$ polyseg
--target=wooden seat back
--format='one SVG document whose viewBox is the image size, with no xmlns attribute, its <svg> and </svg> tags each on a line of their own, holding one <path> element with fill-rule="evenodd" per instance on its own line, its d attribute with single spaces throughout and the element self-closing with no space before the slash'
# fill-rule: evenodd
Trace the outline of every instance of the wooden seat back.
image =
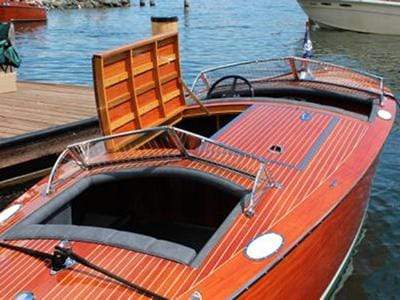
<svg viewBox="0 0 400 300">
<path fill-rule="evenodd" d="M 93 74 L 97 108 L 101 129 L 104 136 L 139 129 L 175 123 L 185 106 L 185 101 L 181 78 L 178 36 L 177 32 L 172 34 L 160 35 L 113 50 L 93 55 Z M 116 150 L 131 142 L 132 137 L 111 142 L 107 147 Z"/>
</svg>

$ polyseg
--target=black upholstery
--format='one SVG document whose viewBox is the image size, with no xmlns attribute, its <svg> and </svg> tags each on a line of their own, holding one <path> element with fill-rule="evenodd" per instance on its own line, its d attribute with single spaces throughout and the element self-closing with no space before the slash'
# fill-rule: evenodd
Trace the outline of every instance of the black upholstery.
<svg viewBox="0 0 400 300">
<path fill-rule="evenodd" d="M 70 188 L 64 191 L 2 235 L 0 239 L 8 240 L 23 239 L 49 239 L 91 242 L 113 246 L 144 253 L 186 264 L 199 265 L 229 227 L 231 223 L 242 210 L 242 203 L 247 200 L 248 190 L 219 177 L 194 170 L 182 168 L 162 167 L 158 168 L 146 168 L 120 171 L 88 177 L 81 180 Z M 198 249 L 199 254 L 192 248 L 176 242 L 163 240 L 154 235 L 150 236 L 130 231 L 118 230 L 114 227 L 104 228 L 104 221 L 102 227 L 81 225 L 74 224 L 73 201 L 82 196 L 91 187 L 114 183 L 118 184 L 122 180 L 128 180 L 142 179 L 148 177 L 152 180 L 159 177 L 166 178 L 191 178 L 193 182 L 204 183 L 222 191 L 229 197 L 239 200 L 234 209 L 216 230 L 211 231 L 211 238 L 207 238 L 207 242 Z M 95 224 L 91 221 L 90 225 Z"/>
<path fill-rule="evenodd" d="M 378 101 L 376 96 L 372 95 L 368 98 L 358 95 L 356 91 L 353 94 L 350 89 L 348 93 L 331 91 L 324 89 L 320 89 L 301 87 L 287 87 L 283 86 L 279 87 L 261 87 L 254 84 L 254 97 L 261 97 L 284 98 L 295 98 L 306 102 L 322 104 L 329 106 L 341 108 L 352 112 L 359 113 L 368 117 L 371 115 L 374 104 Z M 223 89 L 213 92 L 209 99 L 216 99 L 223 98 L 224 91 Z M 237 92 L 240 96 L 245 98 L 251 96 L 249 92 L 245 89 Z"/>
<path fill-rule="evenodd" d="M 80 241 L 98 243 L 140 252 L 168 259 L 189 265 L 197 253 L 192 249 L 179 244 L 157 239 L 147 236 L 129 232 L 125 232 L 112 229 L 95 227 L 70 225 L 38 224 L 32 224 L 28 225 L 19 225 L 1 237 L 5 240 L 26 239 L 48 239 L 63 240 Z"/>
</svg>

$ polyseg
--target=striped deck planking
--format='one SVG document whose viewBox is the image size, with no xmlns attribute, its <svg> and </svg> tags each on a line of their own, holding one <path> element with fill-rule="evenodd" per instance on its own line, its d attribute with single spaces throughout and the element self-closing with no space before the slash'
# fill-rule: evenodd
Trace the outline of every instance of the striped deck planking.
<svg viewBox="0 0 400 300">
<path fill-rule="evenodd" d="M 194 268 L 148 255 L 102 245 L 79 242 L 73 242 L 75 251 L 89 260 L 133 282 L 168 298 L 177 298 L 202 285 L 234 262 L 243 260 L 242 249 L 257 235 L 283 225 L 299 208 L 303 206 L 337 174 L 340 169 L 348 163 L 350 158 L 361 153 L 360 145 L 374 134 L 373 124 L 355 118 L 313 108 L 271 102 L 254 105 L 220 131 L 216 136 L 217 140 L 235 147 L 265 157 L 269 162 L 268 167 L 273 179 L 282 185 L 283 189 L 270 189 L 257 206 L 255 216 L 249 219 L 243 215 L 239 216 L 199 268 Z M 86 299 L 99 298 L 144 298 L 144 295 L 136 294 L 131 290 L 93 271 L 79 265 L 74 266 L 73 270 L 61 273 L 56 276 L 49 276 L 48 269 L 35 259 L 22 254 L 2 249 L 0 253 L 0 269 L 7 270 L 0 275 L 0 280 L 4 283 L 0 289 L 0 295 L 4 298 L 13 297 L 18 291 L 29 290 L 44 299 L 53 299 L 58 297 Z M 24 217 L 51 199 L 43 196 L 45 181 L 42 182 L 17 201 L 25 204 L 23 210 L 10 222 L 0 227 L 0 233 L 5 231 Z M 231 172 L 198 162 L 182 161 L 180 162 L 165 162 L 165 164 L 192 168 L 218 175 L 234 181 L 250 189 L 249 180 Z M 14 241 L 14 243 L 50 252 L 59 241 L 48 240 Z M 276 154 L 269 151 L 270 146 L 276 144 L 282 146 L 283 154 Z M 301 115 L 306 112 L 311 116 L 309 121 L 301 121 Z M 272 259 L 262 263 L 257 268 L 271 263 Z M 284 245 L 289 249 L 294 238 Z M 106 167 L 101 171 L 111 171 L 114 167 Z M 383 135 L 386 124 L 380 124 Z M 83 172 L 76 179 L 89 174 Z M 227 290 L 226 293 L 231 294 L 236 291 Z"/>
</svg>

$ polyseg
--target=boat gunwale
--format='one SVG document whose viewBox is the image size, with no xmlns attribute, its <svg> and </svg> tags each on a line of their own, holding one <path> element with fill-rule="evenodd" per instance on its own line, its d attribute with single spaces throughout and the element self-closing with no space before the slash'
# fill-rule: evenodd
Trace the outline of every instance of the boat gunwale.
<svg viewBox="0 0 400 300">
<path fill-rule="evenodd" d="M 329 219 L 329 218 L 339 207 L 343 202 L 348 195 L 357 185 L 360 181 L 365 176 L 369 169 L 367 169 L 361 176 L 359 180 L 355 181 L 353 185 L 349 189 L 336 203 L 325 215 L 321 217 L 319 221 L 314 224 L 304 235 L 299 237 L 296 241 L 292 242 L 293 246 L 288 249 L 284 254 L 280 256 L 259 273 L 251 280 L 247 282 L 245 286 L 240 289 L 231 296 L 232 299 L 236 299 L 259 280 L 270 271 L 274 268 L 278 266 L 281 261 L 286 257 L 292 253 L 296 248 L 300 246 L 302 242 L 312 235 L 313 232 L 319 228 L 319 226 Z M 367 208 L 363 215 L 363 217 L 356 234 L 346 254 L 346 255 L 334 277 L 325 290 L 323 296 L 322 294 L 321 299 L 325 299 L 324 295 L 329 294 L 332 287 L 340 275 L 340 271 L 347 260 L 353 249 L 358 236 L 362 228 L 363 224 L 365 218 L 367 213 Z M 373 168 L 376 162 L 371 164 Z"/>
</svg>

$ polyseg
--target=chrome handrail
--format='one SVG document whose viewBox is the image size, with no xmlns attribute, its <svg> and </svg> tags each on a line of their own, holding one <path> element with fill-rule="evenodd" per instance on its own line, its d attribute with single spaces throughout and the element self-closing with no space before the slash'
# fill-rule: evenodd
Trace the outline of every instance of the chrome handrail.
<svg viewBox="0 0 400 300">
<path fill-rule="evenodd" d="M 52 183 L 54 179 L 56 172 L 57 169 L 61 162 L 66 156 L 69 151 L 68 146 L 58 157 L 55 163 L 52 168 L 49 176 L 47 185 L 46 190 L 46 195 L 48 195 L 51 193 L 52 189 Z"/>
<path fill-rule="evenodd" d="M 125 159 L 122 161 L 112 161 L 98 162 L 94 163 L 90 162 L 90 155 L 91 145 L 123 137 L 147 134 L 157 132 L 168 134 L 182 158 L 190 159 L 208 163 L 234 172 L 254 181 L 249 203 L 244 208 L 244 213 L 250 217 L 254 214 L 254 209 L 260 198 L 261 192 L 268 188 L 279 187 L 272 179 L 267 169 L 267 160 L 262 157 L 241 150 L 212 139 L 181 129 L 170 126 L 163 126 L 131 131 L 92 139 L 70 145 L 59 156 L 51 171 L 46 188 L 46 196 L 52 193 L 55 182 L 55 178 L 58 170 L 59 170 L 63 160 L 69 157 L 80 169 L 85 170 L 98 167 L 104 163 L 118 164 L 122 162 L 124 163 L 137 160 L 138 158 Z M 230 153 L 238 155 L 238 157 L 234 157 L 234 161 L 241 158 L 248 158 L 255 161 L 259 166 L 255 175 L 248 171 L 235 165 L 230 165 L 225 161 L 219 161 L 204 155 L 204 153 L 192 151 L 186 148 L 184 142 L 179 135 L 193 137 L 201 141 L 201 145 L 210 144 L 226 151 L 225 156 Z M 167 156 L 155 156 L 153 158 L 164 158 Z M 211 154 L 215 154 L 215 148 Z"/>
<path fill-rule="evenodd" d="M 245 65 L 278 62 L 282 61 L 283 62 L 287 61 L 292 62 L 301 62 L 305 64 L 310 63 L 315 65 L 328 67 L 337 69 L 358 74 L 367 78 L 372 79 L 377 81 L 377 89 L 379 92 L 366 87 L 360 89 L 364 91 L 376 94 L 380 96 L 380 101 L 384 101 L 383 100 L 386 94 L 384 87 L 384 81 L 383 77 L 364 71 L 360 70 L 352 69 L 348 67 L 336 65 L 336 64 L 309 59 L 301 58 L 293 56 L 289 56 L 285 57 L 279 58 L 264 59 L 252 60 L 234 63 L 227 64 L 215 67 L 208 68 L 201 71 L 195 78 L 191 87 L 192 92 L 196 92 L 195 88 L 201 78 L 214 71 L 225 69 L 229 70 L 229 68 Z M 352 89 L 358 89 L 352 85 L 338 84 L 341 86 Z M 294 76 L 300 81 L 305 81 L 309 80 L 298 78 L 300 77 Z M 287 71 L 290 71 L 291 66 L 287 66 L 289 67 Z M 323 81 L 323 83 L 329 83 L 329 81 Z M 337 85 L 337 83 L 333 82 L 332 83 Z M 266 68 L 266 72 L 268 71 Z"/>
</svg>

